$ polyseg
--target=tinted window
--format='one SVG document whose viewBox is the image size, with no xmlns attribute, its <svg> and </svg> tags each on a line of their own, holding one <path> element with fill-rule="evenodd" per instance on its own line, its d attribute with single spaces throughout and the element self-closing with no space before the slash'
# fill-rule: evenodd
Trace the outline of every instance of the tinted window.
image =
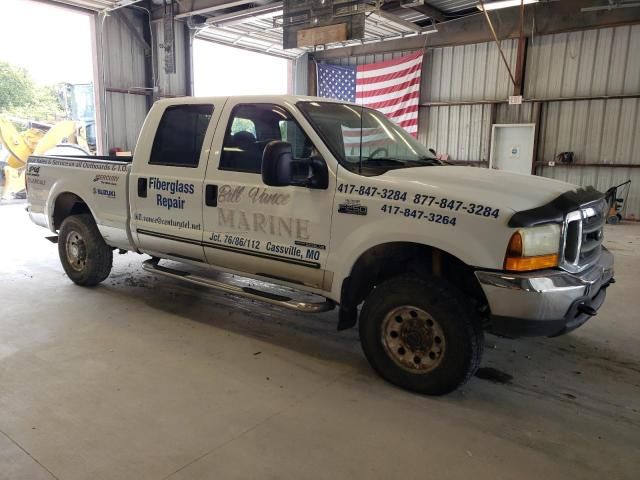
<svg viewBox="0 0 640 480">
<path fill-rule="evenodd" d="M 164 112 L 156 133 L 149 164 L 188 167 L 197 167 L 206 131 L 210 121 L 213 110 L 213 105 L 179 105 L 168 107 Z"/>
<path fill-rule="evenodd" d="M 265 104 L 249 104 L 236 106 L 231 115 L 224 142 L 220 163 L 220 169 L 256 173 L 261 173 L 262 155 L 265 147 L 270 141 L 279 140 L 288 142 L 292 145 L 294 157 L 299 158 L 307 158 L 314 154 L 313 145 L 305 133 L 285 109 L 275 105 Z"/>
</svg>

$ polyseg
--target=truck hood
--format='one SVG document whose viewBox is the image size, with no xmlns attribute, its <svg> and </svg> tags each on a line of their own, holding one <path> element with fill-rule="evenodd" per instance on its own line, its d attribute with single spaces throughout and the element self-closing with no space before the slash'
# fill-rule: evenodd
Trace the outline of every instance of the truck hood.
<svg viewBox="0 0 640 480">
<path fill-rule="evenodd" d="M 448 166 L 431 166 L 425 167 L 408 168 L 388 171 L 378 178 L 393 182 L 399 182 L 413 186 L 413 190 L 430 192 L 440 197 L 481 203 L 495 207 L 506 208 L 516 211 L 526 210 L 538 207 L 551 201 L 566 192 L 575 190 L 579 187 L 572 184 L 539 176 L 527 175 L 476 167 Z"/>
</svg>

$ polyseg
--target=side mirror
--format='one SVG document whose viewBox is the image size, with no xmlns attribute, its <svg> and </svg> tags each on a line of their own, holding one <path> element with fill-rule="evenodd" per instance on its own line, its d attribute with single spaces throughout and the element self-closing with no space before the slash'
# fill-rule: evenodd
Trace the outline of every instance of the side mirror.
<svg viewBox="0 0 640 480">
<path fill-rule="evenodd" d="M 263 152 L 261 172 L 263 181 L 266 185 L 275 187 L 292 185 L 316 189 L 324 189 L 328 188 L 328 169 L 323 159 L 314 157 L 301 159 L 294 158 L 291 144 L 281 141 L 271 141 L 265 148 Z"/>
<path fill-rule="evenodd" d="M 266 145 L 263 152 L 261 169 L 262 179 L 266 185 L 275 187 L 282 186 L 287 186 L 291 184 L 293 173 L 293 164 L 294 162 L 291 144 L 281 141 L 272 141 Z"/>
</svg>

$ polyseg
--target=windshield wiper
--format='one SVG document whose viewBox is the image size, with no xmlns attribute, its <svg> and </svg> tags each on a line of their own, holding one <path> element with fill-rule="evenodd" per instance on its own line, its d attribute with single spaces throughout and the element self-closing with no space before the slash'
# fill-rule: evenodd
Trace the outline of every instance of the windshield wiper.
<svg viewBox="0 0 640 480">
<path fill-rule="evenodd" d="M 370 164 L 386 165 L 415 166 L 432 166 L 443 165 L 439 160 L 425 157 L 419 159 L 411 160 L 401 160 L 392 158 L 382 157 L 375 157 L 377 158 L 368 159 L 362 164 L 372 165 Z"/>
<path fill-rule="evenodd" d="M 367 164 L 373 163 L 386 164 L 392 164 L 394 165 L 399 164 L 403 165 L 407 162 L 400 160 L 391 158 L 383 157 L 377 157 L 375 158 L 369 158 L 367 159 L 362 163 Z"/>
<path fill-rule="evenodd" d="M 433 166 L 442 165 L 441 161 L 435 158 L 427 157 L 422 157 L 418 160 L 413 161 L 411 162 L 421 163 L 425 163 Z"/>
</svg>

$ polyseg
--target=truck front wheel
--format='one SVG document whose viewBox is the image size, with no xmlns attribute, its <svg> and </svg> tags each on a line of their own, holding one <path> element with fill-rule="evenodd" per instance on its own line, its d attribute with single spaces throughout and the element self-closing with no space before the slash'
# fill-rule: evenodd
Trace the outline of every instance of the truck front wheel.
<svg viewBox="0 0 640 480">
<path fill-rule="evenodd" d="M 63 268 L 70 279 L 75 283 L 82 286 L 95 286 L 108 277 L 112 267 L 112 250 L 104 241 L 91 214 L 71 215 L 63 221 L 59 232 L 58 243 L 58 251 Z"/>
<path fill-rule="evenodd" d="M 403 388 L 423 394 L 438 395 L 449 393 L 469 380 L 480 366 L 484 343 L 481 323 L 461 293 L 444 279 L 432 277 L 401 276 L 387 280 L 376 287 L 366 299 L 360 315 L 359 328 L 361 344 L 366 357 L 374 369 L 386 380 Z"/>
</svg>

